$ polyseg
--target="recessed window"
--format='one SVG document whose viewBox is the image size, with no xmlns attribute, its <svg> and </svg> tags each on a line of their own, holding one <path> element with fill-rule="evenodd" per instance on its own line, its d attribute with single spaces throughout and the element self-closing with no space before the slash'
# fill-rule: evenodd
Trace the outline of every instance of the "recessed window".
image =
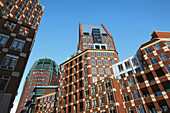
<svg viewBox="0 0 170 113">
<path fill-rule="evenodd" d="M 158 62 L 155 56 L 150 58 L 149 57 L 149 61 L 150 61 L 152 65 L 159 63 Z"/>
<path fill-rule="evenodd" d="M 136 58 L 134 58 L 133 57 L 132 62 L 134 66 L 138 65 L 138 62 Z"/>
<path fill-rule="evenodd" d="M 109 53 L 109 57 L 112 58 L 114 58 L 113 53 Z"/>
<path fill-rule="evenodd" d="M 92 67 L 91 70 L 92 70 L 92 74 L 97 74 L 96 68 L 94 67 Z"/>
<path fill-rule="evenodd" d="M 87 49 L 87 43 L 83 43 L 83 48 L 86 49 Z"/>
<path fill-rule="evenodd" d="M 86 98 L 89 97 L 89 88 L 86 88 L 85 91 L 85 96 Z"/>
<path fill-rule="evenodd" d="M 111 65 L 115 64 L 115 61 L 114 60 L 110 60 Z"/>
<path fill-rule="evenodd" d="M 162 96 L 162 92 L 161 91 L 157 84 L 153 85 L 152 84 L 151 88 L 155 96 L 155 97 L 160 96 Z"/>
<path fill-rule="evenodd" d="M 124 103 L 125 102 L 131 101 L 130 100 L 130 98 L 128 93 L 127 93 L 123 94 Z"/>
<path fill-rule="evenodd" d="M 102 83 L 99 83 L 98 86 L 98 91 L 99 93 L 103 92 L 103 87 Z"/>
<path fill-rule="evenodd" d="M 19 20 L 21 16 L 21 14 L 17 9 L 15 13 L 14 12 L 14 17 Z"/>
<path fill-rule="evenodd" d="M 108 42 L 111 43 L 112 43 L 112 42 L 111 38 L 108 38 Z"/>
<path fill-rule="evenodd" d="M 92 43 L 89 43 L 89 49 L 94 49 Z"/>
<path fill-rule="evenodd" d="M 4 59 L 1 66 L 3 68 L 13 70 L 14 69 L 18 59 L 18 56 L 14 56 L 14 55 L 7 54 Z"/>
<path fill-rule="evenodd" d="M 105 84 L 106 90 L 110 90 L 111 89 L 111 85 L 109 80 L 105 81 Z"/>
<path fill-rule="evenodd" d="M 162 53 L 160 54 L 159 55 L 160 59 L 163 61 L 168 60 L 169 59 L 166 53 Z"/>
<path fill-rule="evenodd" d="M 147 55 L 148 54 L 152 53 L 152 51 L 150 47 L 148 47 L 144 49 Z"/>
<path fill-rule="evenodd" d="M 26 5 L 28 4 L 28 0 L 23 0 Z"/>
<path fill-rule="evenodd" d="M 104 60 L 104 62 L 105 66 L 109 66 L 109 64 L 108 60 Z"/>
<path fill-rule="evenodd" d="M 170 65 L 166 65 L 168 66 L 165 66 L 168 72 L 170 73 Z"/>
<path fill-rule="evenodd" d="M 105 104 L 105 102 L 104 95 L 103 95 L 99 96 L 99 98 L 100 106 L 104 106 Z"/>
<path fill-rule="evenodd" d="M 39 16 L 37 12 L 36 12 L 34 16 L 37 20 Z"/>
<path fill-rule="evenodd" d="M 133 73 L 132 71 L 128 71 L 128 74 L 129 76 L 134 74 Z"/>
<path fill-rule="evenodd" d="M 85 41 L 87 41 L 86 38 L 88 37 L 84 36 L 83 37 L 83 41 L 87 42 Z"/>
<path fill-rule="evenodd" d="M 136 73 L 140 72 L 142 70 L 139 68 L 137 68 L 135 69 Z"/>
<path fill-rule="evenodd" d="M 14 50 L 21 51 L 24 45 L 24 41 L 19 39 L 14 39 L 14 40 L 10 48 Z"/>
<path fill-rule="evenodd" d="M 10 77 L 5 75 L 0 75 L 0 91 L 5 91 L 6 88 L 10 79 Z"/>
<path fill-rule="evenodd" d="M 105 52 L 103 52 L 103 57 L 106 58 L 107 58 L 107 53 Z"/>
<path fill-rule="evenodd" d="M 130 68 L 130 64 L 129 61 L 126 61 L 125 63 L 126 69 L 129 69 Z"/>
<path fill-rule="evenodd" d="M 135 84 L 134 78 L 129 78 L 131 79 L 128 79 L 129 86 L 134 86 Z"/>
<path fill-rule="evenodd" d="M 4 47 L 8 39 L 8 37 L 0 34 L 0 46 L 3 47 Z"/>
<path fill-rule="evenodd" d="M 102 60 L 100 59 L 97 60 L 98 65 L 102 65 Z"/>
<path fill-rule="evenodd" d="M 97 56 L 97 57 L 101 57 L 101 53 L 100 52 L 96 52 Z"/>
<path fill-rule="evenodd" d="M 96 65 L 95 59 L 91 59 L 91 65 Z"/>
<path fill-rule="evenodd" d="M 132 95 L 134 100 L 141 98 L 139 96 L 139 94 L 137 90 L 136 90 L 134 91 L 132 91 Z"/>
<path fill-rule="evenodd" d="M 98 68 L 100 76 L 101 75 L 105 74 L 104 73 L 103 68 Z"/>
<path fill-rule="evenodd" d="M 119 72 L 124 71 L 122 64 L 121 64 L 119 65 L 118 66 Z"/>
<path fill-rule="evenodd" d="M 110 48 L 110 50 L 114 50 L 113 45 L 114 44 L 109 44 Z"/>
<path fill-rule="evenodd" d="M 94 52 L 90 52 L 90 57 L 95 57 Z"/>
<path fill-rule="evenodd" d="M 169 41 L 165 41 L 163 42 L 167 45 L 166 46 L 170 47 L 170 42 Z"/>
<path fill-rule="evenodd" d="M 92 86 L 91 89 L 92 95 L 95 95 L 96 94 L 96 90 L 95 86 Z"/>
<path fill-rule="evenodd" d="M 111 75 L 111 73 L 110 68 L 105 68 L 106 72 L 107 75 Z"/>
<path fill-rule="evenodd" d="M 29 8 L 32 13 L 34 9 L 32 5 L 31 4 Z"/>
<path fill-rule="evenodd" d="M 25 7 L 23 3 L 21 2 L 19 6 L 20 10 L 23 12 L 25 9 Z"/>
<path fill-rule="evenodd" d="M 97 101 L 96 97 L 94 98 L 92 98 L 92 108 L 96 108 L 97 106 Z"/>
<path fill-rule="evenodd" d="M 12 4 L 11 0 L 6 0 L 8 1 L 4 4 L 9 11 L 11 11 L 11 9 L 12 9 L 14 5 Z"/>
<path fill-rule="evenodd" d="M 126 109 L 127 111 L 127 113 L 134 113 L 133 109 L 134 108 L 130 107 Z"/>
<path fill-rule="evenodd" d="M 89 85 L 88 84 L 88 78 L 85 78 L 84 81 L 85 86 Z"/>
<path fill-rule="evenodd" d="M 92 42 L 92 38 L 90 37 L 88 37 L 88 42 Z"/>
<path fill-rule="evenodd" d="M 137 112 L 140 113 L 145 113 L 145 111 L 143 107 L 143 105 L 138 105 L 137 107 L 136 105 Z"/>
<path fill-rule="evenodd" d="M 162 48 L 160 44 L 158 43 L 157 43 L 153 45 L 154 49 L 157 50 L 161 49 Z"/>
<path fill-rule="evenodd" d="M 92 77 L 93 83 L 97 82 L 98 81 L 97 77 Z"/>
<path fill-rule="evenodd" d="M 100 46 L 99 45 L 95 45 L 96 50 L 97 49 L 100 49 Z"/>
<path fill-rule="evenodd" d="M 125 89 L 126 88 L 126 84 L 125 81 L 121 81 L 120 84 L 121 89 Z"/>
<path fill-rule="evenodd" d="M 90 101 L 88 100 L 85 101 L 86 110 L 89 110 L 90 108 Z"/>
<path fill-rule="evenodd" d="M 106 37 L 103 37 L 103 42 L 106 43 L 107 41 L 106 42 Z"/>
<path fill-rule="evenodd" d="M 5 8 L 1 8 L 0 11 L 0 13 L 6 16 L 9 14 L 3 9 Z"/>
</svg>

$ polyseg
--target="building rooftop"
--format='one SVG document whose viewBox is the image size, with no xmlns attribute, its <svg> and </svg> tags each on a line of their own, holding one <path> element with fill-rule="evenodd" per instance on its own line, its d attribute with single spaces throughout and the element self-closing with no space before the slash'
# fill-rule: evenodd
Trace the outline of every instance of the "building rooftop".
<svg viewBox="0 0 170 113">
<path fill-rule="evenodd" d="M 164 31 L 154 31 L 151 36 L 152 36 L 152 40 L 154 38 L 170 38 L 170 32 Z"/>
</svg>

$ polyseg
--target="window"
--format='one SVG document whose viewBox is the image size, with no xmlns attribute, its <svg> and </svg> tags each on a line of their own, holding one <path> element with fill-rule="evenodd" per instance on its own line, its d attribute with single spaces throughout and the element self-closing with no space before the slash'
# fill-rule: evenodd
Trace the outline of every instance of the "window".
<svg viewBox="0 0 170 113">
<path fill-rule="evenodd" d="M 47 109 L 49 109 L 50 105 L 50 103 L 47 104 Z"/>
<path fill-rule="evenodd" d="M 111 65 L 115 64 L 115 61 L 114 60 L 110 60 Z"/>
<path fill-rule="evenodd" d="M 90 57 L 95 57 L 94 52 L 90 52 Z"/>
<path fill-rule="evenodd" d="M 143 106 L 144 105 L 140 105 L 136 106 L 136 108 L 138 113 L 145 113 Z"/>
<path fill-rule="evenodd" d="M 89 49 L 94 49 L 92 43 L 89 43 Z"/>
<path fill-rule="evenodd" d="M 163 72 L 162 68 L 158 68 L 160 69 L 156 69 L 155 71 L 158 77 L 160 77 L 165 75 L 164 70 Z"/>
<path fill-rule="evenodd" d="M 118 65 L 119 72 L 123 71 L 124 70 L 122 64 Z"/>
<path fill-rule="evenodd" d="M 17 9 L 15 13 L 14 12 L 14 17 L 19 20 L 21 16 L 21 14 Z"/>
<path fill-rule="evenodd" d="M 99 96 L 99 100 L 100 106 L 104 106 L 105 104 L 105 102 L 104 95 L 100 95 L 102 96 Z"/>
<path fill-rule="evenodd" d="M 170 47 L 170 42 L 169 41 L 165 41 L 163 42 L 167 45 L 166 46 Z"/>
<path fill-rule="evenodd" d="M 91 65 L 96 65 L 95 59 L 91 59 Z"/>
<path fill-rule="evenodd" d="M 24 45 L 24 41 L 19 39 L 14 39 L 14 40 L 10 48 L 14 50 L 21 51 Z"/>
<path fill-rule="evenodd" d="M 150 95 L 148 90 L 146 86 L 145 88 L 142 88 L 141 91 L 143 95 L 144 98 L 147 97 L 151 96 Z"/>
<path fill-rule="evenodd" d="M 96 94 L 96 90 L 95 86 L 92 86 L 91 89 L 92 95 L 95 95 Z"/>
<path fill-rule="evenodd" d="M 126 69 L 129 69 L 130 68 L 130 64 L 129 61 L 126 61 L 125 63 Z"/>
<path fill-rule="evenodd" d="M 162 53 L 160 54 L 159 55 L 160 59 L 163 61 L 168 60 L 169 59 L 166 53 Z"/>
<path fill-rule="evenodd" d="M 85 41 L 86 43 L 87 39 L 86 41 L 86 36 L 83 36 L 83 41 Z"/>
<path fill-rule="evenodd" d="M 110 68 L 105 68 L 107 76 L 108 75 L 112 74 L 111 73 Z"/>
<path fill-rule="evenodd" d="M 87 60 L 83 61 L 84 68 L 85 67 L 87 66 Z M 75 68 L 75 73 L 77 71 L 77 67 L 73 67 Z"/>
<path fill-rule="evenodd" d="M 26 13 L 26 17 L 29 21 L 31 16 L 29 12 Z"/>
<path fill-rule="evenodd" d="M 86 49 L 87 49 L 87 43 L 83 43 L 83 48 Z"/>
<path fill-rule="evenodd" d="M 107 42 L 106 39 L 106 37 L 103 37 L 103 41 L 104 43 Z"/>
<path fill-rule="evenodd" d="M 134 108 L 130 107 L 126 109 L 127 111 L 127 113 L 134 113 L 133 109 Z"/>
<path fill-rule="evenodd" d="M 33 19 L 31 23 L 34 27 L 36 25 L 36 21 Z"/>
<path fill-rule="evenodd" d="M 132 62 L 134 66 L 138 65 L 138 62 L 136 58 L 134 58 L 133 57 Z"/>
<path fill-rule="evenodd" d="M 159 63 L 158 62 L 155 56 L 150 58 L 149 57 L 149 61 L 150 61 L 152 65 Z"/>
<path fill-rule="evenodd" d="M 98 65 L 102 65 L 102 60 L 100 59 L 97 60 L 98 64 Z"/>
<path fill-rule="evenodd" d="M 25 8 L 24 4 L 21 2 L 19 6 L 20 10 L 23 12 Z"/>
<path fill-rule="evenodd" d="M 86 88 L 85 91 L 85 97 L 89 97 L 89 88 Z"/>
<path fill-rule="evenodd" d="M 88 100 L 85 101 L 86 110 L 89 110 L 90 108 L 90 101 Z"/>
<path fill-rule="evenodd" d="M 166 65 L 168 66 L 165 66 L 168 72 L 170 73 L 170 65 Z"/>
<path fill-rule="evenodd" d="M 92 67 L 91 70 L 92 68 L 92 74 L 97 74 L 96 68 Z"/>
<path fill-rule="evenodd" d="M 34 9 L 32 5 L 31 4 L 29 8 L 32 13 Z"/>
<path fill-rule="evenodd" d="M 84 69 L 84 76 L 87 76 L 88 74 L 88 70 L 86 69 L 88 68 Z"/>
<path fill-rule="evenodd" d="M 43 110 L 46 110 L 46 104 L 43 105 Z"/>
<path fill-rule="evenodd" d="M 36 5 L 36 1 L 34 0 L 32 2 L 34 6 Z"/>
<path fill-rule="evenodd" d="M 59 95 L 60 97 L 62 94 L 62 90 L 61 88 Z"/>
<path fill-rule="evenodd" d="M 142 76 L 143 75 L 136 76 L 137 79 L 139 84 L 144 82 L 144 80 Z"/>
<path fill-rule="evenodd" d="M 132 71 L 128 71 L 128 74 L 129 76 L 133 74 L 133 72 Z"/>
<path fill-rule="evenodd" d="M 92 108 L 96 108 L 97 106 L 97 101 L 96 97 L 94 98 L 92 98 Z"/>
<path fill-rule="evenodd" d="M 111 89 L 111 85 L 109 80 L 105 81 L 105 84 L 106 90 L 110 90 Z"/>
<path fill-rule="evenodd" d="M 107 110 L 104 109 L 100 110 L 100 113 L 106 113 L 106 111 Z"/>
<path fill-rule="evenodd" d="M 111 92 L 106 94 L 108 95 L 107 96 L 108 104 L 112 104 L 113 102 L 113 93 Z"/>
<path fill-rule="evenodd" d="M 162 48 L 160 44 L 158 43 L 157 43 L 153 45 L 154 49 L 157 50 L 161 49 Z"/>
<path fill-rule="evenodd" d="M 104 60 L 104 62 L 105 66 L 109 66 L 109 64 L 108 60 Z"/>
<path fill-rule="evenodd" d="M 85 78 L 84 81 L 85 86 L 89 85 L 88 84 L 88 78 Z"/>
<path fill-rule="evenodd" d="M 99 83 L 98 86 L 98 91 L 99 93 L 103 92 L 103 87 L 102 83 Z"/>
<path fill-rule="evenodd" d="M 51 103 L 51 108 L 55 107 L 54 106 L 54 102 Z"/>
<path fill-rule="evenodd" d="M 6 16 L 9 14 L 3 9 L 5 8 L 1 8 L 0 11 L 0 13 Z"/>
<path fill-rule="evenodd" d="M 97 56 L 97 57 L 101 57 L 101 56 L 100 52 L 96 52 Z"/>
<path fill-rule="evenodd" d="M 109 53 L 109 57 L 112 58 L 114 58 L 113 53 Z"/>
<path fill-rule="evenodd" d="M 148 54 L 152 53 L 152 51 L 150 47 L 148 47 L 144 49 L 147 55 Z"/>
<path fill-rule="evenodd" d="M 26 5 L 28 4 L 28 0 L 23 0 Z"/>
<path fill-rule="evenodd" d="M 49 102 L 51 100 L 51 96 L 49 96 L 48 99 Z"/>
<path fill-rule="evenodd" d="M 129 78 L 131 79 L 128 79 L 129 86 L 134 86 L 135 84 L 134 78 Z"/>
<path fill-rule="evenodd" d="M 98 79 L 102 80 L 106 77 L 101 77 Z"/>
<path fill-rule="evenodd" d="M 97 80 L 98 82 L 97 77 L 92 77 L 93 83 L 97 82 Z"/>
<path fill-rule="evenodd" d="M 120 84 L 121 89 L 125 89 L 126 87 L 125 81 L 121 81 Z"/>
<path fill-rule="evenodd" d="M 152 84 L 151 88 L 155 96 L 155 97 L 162 96 L 162 93 L 160 89 L 157 84 L 153 85 Z"/>
<path fill-rule="evenodd" d="M 13 7 L 13 5 L 11 1 L 12 0 L 7 0 L 7 2 L 5 4 L 6 8 L 10 11 Z"/>
<path fill-rule="evenodd" d="M 109 109 L 109 113 L 116 113 L 115 108 L 114 107 L 110 107 Z"/>
<path fill-rule="evenodd" d="M 47 97 L 45 97 L 44 100 L 45 103 L 47 101 Z"/>
<path fill-rule="evenodd" d="M 123 94 L 124 103 L 125 102 L 131 101 L 130 100 L 130 98 L 128 93 L 127 93 Z"/>
<path fill-rule="evenodd" d="M 110 50 L 114 50 L 113 45 L 114 44 L 109 44 L 110 48 Z"/>
<path fill-rule="evenodd" d="M 34 16 L 37 20 L 39 16 L 37 12 L 36 12 Z"/>
<path fill-rule="evenodd" d="M 125 77 L 125 73 L 119 75 L 121 76 L 119 77 L 124 78 Z"/>
<path fill-rule="evenodd" d="M 136 73 L 140 72 L 142 70 L 139 68 L 137 68 L 135 69 Z"/>
<path fill-rule="evenodd" d="M 99 72 L 99 74 L 103 75 L 104 73 L 103 68 L 98 68 Z"/>
<path fill-rule="evenodd" d="M 7 54 L 2 63 L 1 67 L 6 69 L 10 69 L 13 70 L 14 69 L 18 59 L 18 57 L 13 55 Z"/>
<path fill-rule="evenodd" d="M 90 37 L 88 37 L 88 42 L 92 42 L 92 38 Z"/>
<path fill-rule="evenodd" d="M 103 57 L 106 58 L 107 58 L 107 53 L 105 52 L 103 52 Z"/>
<path fill-rule="evenodd" d="M 40 99 L 40 105 L 43 101 L 43 98 Z"/>
<path fill-rule="evenodd" d="M 141 98 L 139 96 L 139 94 L 137 90 L 136 90 L 134 91 L 132 91 L 132 95 L 134 100 Z"/>
<path fill-rule="evenodd" d="M 10 79 L 10 77 L 5 75 L 0 75 L 0 91 L 5 91 L 6 88 Z"/>
<path fill-rule="evenodd" d="M 111 38 L 108 38 L 108 42 L 111 43 L 112 43 L 112 42 Z"/>
<path fill-rule="evenodd" d="M 9 38 L 5 36 L 0 34 L 0 46 L 3 47 L 4 47 L 4 46 L 6 43 L 8 39 Z"/>
</svg>

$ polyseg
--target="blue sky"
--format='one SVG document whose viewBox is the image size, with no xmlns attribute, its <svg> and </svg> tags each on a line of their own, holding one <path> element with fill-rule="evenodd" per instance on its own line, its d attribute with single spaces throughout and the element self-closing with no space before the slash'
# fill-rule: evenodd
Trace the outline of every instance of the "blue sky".
<svg viewBox="0 0 170 113">
<path fill-rule="evenodd" d="M 80 21 L 83 24 L 99 24 L 103 23 L 108 30 L 111 34 L 115 43 L 117 51 L 118 51 L 120 60 L 122 60 L 135 54 L 138 49 L 140 45 L 150 40 L 150 36 L 154 30 L 165 31 L 170 31 L 170 0 L 83 0 L 41 0 L 41 4 L 45 6 L 44 14 L 43 14 L 41 22 L 38 30 L 35 42 L 30 57 L 28 61 L 22 81 L 19 89 L 17 99 L 16 97 L 15 102 L 19 102 L 20 94 L 22 91 L 23 85 L 25 81 L 26 76 L 30 68 L 36 60 L 47 57 L 55 60 L 57 64 L 61 64 L 63 62 L 73 53 L 77 50 L 78 36 L 78 26 Z"/>
</svg>

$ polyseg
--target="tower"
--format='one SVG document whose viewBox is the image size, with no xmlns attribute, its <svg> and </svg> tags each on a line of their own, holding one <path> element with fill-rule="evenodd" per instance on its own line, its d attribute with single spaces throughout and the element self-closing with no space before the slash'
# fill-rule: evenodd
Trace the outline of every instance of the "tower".
<svg viewBox="0 0 170 113">
<path fill-rule="evenodd" d="M 34 43 L 35 37 L 43 12 L 44 6 L 43 6 L 39 4 L 39 0 L 8 0 L 1 0 L 0 3 L 0 53 L 1 51 L 0 58 L 0 82 L 1 80 L 0 85 L 1 86 L 0 91 L 0 109 L 2 113 L 5 113 L 10 112 L 11 107 L 12 109 L 14 99 L 17 94 L 17 91 L 28 59 L 33 45 Z"/>
<path fill-rule="evenodd" d="M 37 86 L 43 86 L 54 85 L 54 86 L 58 85 L 58 66 L 53 60 L 49 59 L 45 59 L 47 58 L 43 59 L 40 59 L 34 63 L 34 64 L 30 70 L 26 78 L 26 79 L 22 93 L 20 99 L 16 113 L 20 113 L 24 108 L 25 110 L 25 106 L 24 105 L 28 102 L 26 101 L 30 100 L 33 94 L 34 87 Z"/>
</svg>

